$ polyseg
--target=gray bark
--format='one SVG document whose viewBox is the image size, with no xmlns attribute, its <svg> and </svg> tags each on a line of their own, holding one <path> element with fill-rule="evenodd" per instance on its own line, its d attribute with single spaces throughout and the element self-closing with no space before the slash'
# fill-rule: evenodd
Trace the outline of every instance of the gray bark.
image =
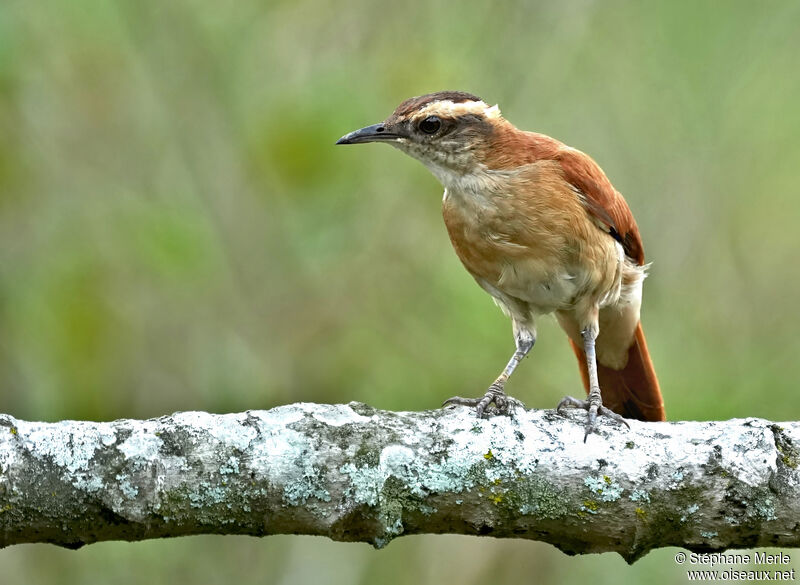
<svg viewBox="0 0 800 585">
<path fill-rule="evenodd" d="M 681 546 L 698 552 L 761 546 L 791 547 L 800 545 L 800 423 L 773 423 L 758 419 L 705 422 L 643 423 L 631 420 L 631 430 L 602 419 L 599 432 L 583 442 L 585 412 L 572 412 L 565 418 L 551 411 L 530 411 L 479 420 L 465 407 L 423 412 L 386 412 L 354 402 L 348 405 L 293 404 L 270 410 L 221 415 L 189 411 L 151 420 L 123 420 L 107 423 L 68 421 L 53 423 L 25 422 L 0 414 L 0 548 L 18 543 L 47 542 L 74 548 L 101 540 L 132 540 L 206 533 L 265 535 L 283 533 L 324 535 L 340 541 L 366 541 L 380 548 L 401 534 L 452 533 L 534 539 L 548 542 L 569 554 L 615 551 L 631 562 L 658 546 Z"/>
</svg>

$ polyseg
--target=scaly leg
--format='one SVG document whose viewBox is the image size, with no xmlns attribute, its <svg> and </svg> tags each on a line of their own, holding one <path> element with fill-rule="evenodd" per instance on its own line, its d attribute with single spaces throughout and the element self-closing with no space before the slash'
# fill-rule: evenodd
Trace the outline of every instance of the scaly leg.
<svg viewBox="0 0 800 585">
<path fill-rule="evenodd" d="M 530 351 L 535 343 L 535 332 L 532 327 L 524 327 L 514 322 L 514 330 L 516 350 L 503 371 L 490 386 L 485 394 L 478 398 L 465 398 L 458 396 L 453 397 L 445 401 L 442 405 L 455 404 L 475 407 L 477 417 L 481 418 L 489 405 L 494 403 L 497 413 L 508 414 L 511 404 L 524 407 L 521 402 L 507 395 L 504 390 L 505 384 L 520 362 Z"/>
<path fill-rule="evenodd" d="M 595 350 L 595 340 L 597 336 L 597 327 L 586 327 L 581 333 L 584 343 L 584 351 L 586 356 L 590 385 L 590 389 L 587 400 L 580 400 L 570 396 L 564 397 L 557 406 L 557 410 L 561 415 L 565 407 L 586 409 L 588 413 L 584 442 L 590 433 L 595 432 L 597 416 L 606 416 L 624 424 L 630 429 L 628 422 L 620 415 L 603 406 L 598 378 Z"/>
</svg>

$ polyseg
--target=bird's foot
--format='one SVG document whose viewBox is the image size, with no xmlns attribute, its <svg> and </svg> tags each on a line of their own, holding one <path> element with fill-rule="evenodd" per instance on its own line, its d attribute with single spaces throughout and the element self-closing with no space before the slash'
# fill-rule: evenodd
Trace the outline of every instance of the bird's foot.
<svg viewBox="0 0 800 585">
<path fill-rule="evenodd" d="M 588 411 L 588 416 L 585 430 L 584 443 L 590 433 L 596 432 L 597 428 L 597 416 L 604 416 L 623 424 L 630 429 L 628 422 L 620 415 L 602 405 L 601 399 L 599 393 L 590 393 L 588 400 L 580 400 L 570 396 L 564 397 L 559 403 L 556 410 L 560 414 L 564 415 L 563 409 L 568 408 L 580 408 Z"/>
<path fill-rule="evenodd" d="M 491 385 L 487 391 L 482 397 L 474 398 L 464 398 L 459 396 L 455 396 L 445 401 L 442 406 L 452 405 L 461 405 L 475 407 L 476 414 L 478 418 L 482 418 L 484 413 L 492 415 L 499 414 L 507 415 L 511 413 L 512 407 L 525 409 L 525 404 L 514 398 L 509 396 L 505 393 L 502 385 L 496 382 Z"/>
</svg>

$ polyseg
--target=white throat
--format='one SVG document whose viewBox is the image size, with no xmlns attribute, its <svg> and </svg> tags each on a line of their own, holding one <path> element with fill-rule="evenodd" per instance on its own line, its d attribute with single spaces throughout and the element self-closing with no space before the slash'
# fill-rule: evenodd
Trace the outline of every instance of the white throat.
<svg viewBox="0 0 800 585">
<path fill-rule="evenodd" d="M 429 162 L 423 161 L 426 166 L 445 188 L 445 199 L 452 196 L 484 200 L 492 198 L 493 196 L 502 195 L 503 187 L 508 184 L 508 177 L 517 171 L 492 171 L 482 164 L 476 165 L 468 172 L 460 172 L 451 168 Z"/>
</svg>

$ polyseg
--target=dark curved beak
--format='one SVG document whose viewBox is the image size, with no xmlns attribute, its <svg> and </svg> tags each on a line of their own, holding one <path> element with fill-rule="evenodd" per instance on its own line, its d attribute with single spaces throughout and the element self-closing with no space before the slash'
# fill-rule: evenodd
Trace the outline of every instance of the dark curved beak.
<svg viewBox="0 0 800 585">
<path fill-rule="evenodd" d="M 391 132 L 387 129 L 384 123 L 380 123 L 369 126 L 360 129 L 349 133 L 339 139 L 336 143 L 337 145 L 346 144 L 353 144 L 383 141 L 390 141 L 399 138 L 399 135 Z"/>
</svg>

